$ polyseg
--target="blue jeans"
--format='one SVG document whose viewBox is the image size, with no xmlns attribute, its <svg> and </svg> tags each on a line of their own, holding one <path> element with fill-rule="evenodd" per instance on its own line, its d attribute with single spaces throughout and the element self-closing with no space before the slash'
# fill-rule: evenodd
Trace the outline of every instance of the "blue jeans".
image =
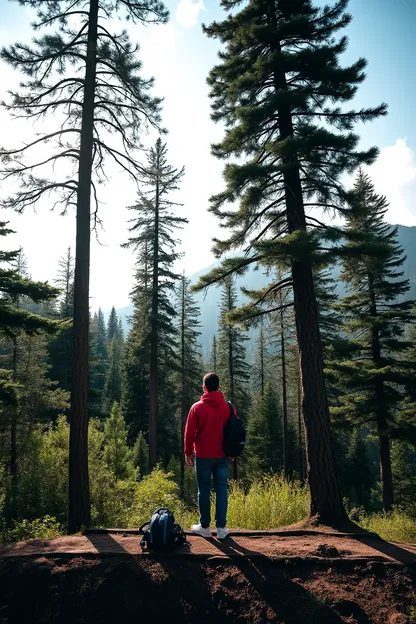
<svg viewBox="0 0 416 624">
<path fill-rule="evenodd" d="M 215 519 L 217 528 L 225 528 L 228 503 L 228 469 L 229 463 L 227 458 L 208 459 L 195 457 L 195 461 L 197 485 L 198 489 L 198 500 L 200 512 L 200 523 L 204 529 L 210 526 L 210 507 L 211 473 L 213 477 L 213 481 L 216 497 L 216 515 Z"/>
</svg>

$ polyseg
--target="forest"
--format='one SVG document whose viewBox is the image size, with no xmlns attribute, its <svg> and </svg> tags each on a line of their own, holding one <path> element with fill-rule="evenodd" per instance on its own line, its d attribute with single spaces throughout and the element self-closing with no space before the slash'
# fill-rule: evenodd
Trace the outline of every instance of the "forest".
<svg viewBox="0 0 416 624">
<path fill-rule="evenodd" d="M 327 6 L 310 0 L 221 0 L 225 19 L 203 26 L 205 36 L 221 44 L 218 60 L 207 77 L 212 119 L 223 128 L 222 140 L 211 145 L 212 157 L 223 162 L 223 190 L 211 197 L 209 210 L 221 227 L 212 247 L 217 262 L 194 281 L 192 268 L 178 272 L 178 260 L 183 259 L 181 233 L 188 220 L 179 209 L 186 170 L 172 165 L 160 98 L 153 95 L 153 80 L 143 75 L 139 50 L 116 18 L 139 25 L 167 23 L 169 12 L 160 0 L 19 0 L 19 4 L 34 10 L 34 39 L 1 49 L 1 58 L 22 80 L 2 105 L 11 117 L 24 118 L 41 129 L 25 143 L 0 147 L 0 172 L 8 190 L 0 193 L 1 208 L 25 214 L 30 209 L 68 211 L 76 220 L 76 238 L 57 263 L 54 283 L 33 281 L 24 248 L 0 252 L 0 539 L 7 541 L 78 531 L 86 527 L 137 527 L 159 505 L 168 505 L 185 524 L 197 513 L 194 473 L 184 465 L 183 432 L 189 408 L 201 395 L 203 373 L 214 370 L 220 377 L 221 388 L 247 426 L 247 449 L 231 469 L 230 526 L 271 528 L 305 519 L 339 528 L 353 521 L 370 528 L 383 523 L 386 536 L 399 534 L 402 542 L 416 537 L 416 343 L 414 287 L 404 269 L 407 250 L 399 242 L 398 227 L 387 222 L 388 201 L 377 189 L 369 172 L 379 153 L 378 147 L 362 148 L 358 128 L 387 114 L 387 104 L 375 102 L 373 107 L 355 109 L 353 101 L 366 76 L 366 60 L 344 61 L 349 39 L 344 33 L 351 21 L 347 0 L 337 0 Z M 115 302 L 110 314 L 90 309 L 90 240 L 100 221 L 100 200 L 111 162 L 137 190 L 135 203 L 129 207 L 128 236 L 122 246 L 136 257 L 130 292 L 131 311 L 125 324 Z M 215 287 L 222 293 L 208 350 L 203 348 L 201 316 L 205 292 Z M 13 231 L 2 217 L 0 231 L 4 244 Z M 258 270 L 257 287 L 243 280 Z"/>
</svg>

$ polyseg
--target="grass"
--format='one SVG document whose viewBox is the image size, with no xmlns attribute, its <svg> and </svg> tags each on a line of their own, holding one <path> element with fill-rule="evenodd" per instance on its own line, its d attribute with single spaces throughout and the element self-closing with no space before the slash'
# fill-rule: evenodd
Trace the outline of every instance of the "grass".
<svg viewBox="0 0 416 624">
<path fill-rule="evenodd" d="M 410 543 L 416 543 L 416 520 L 408 515 L 405 511 L 396 507 L 393 511 L 380 513 L 368 514 L 362 514 L 358 520 L 358 524 L 367 530 L 375 532 L 386 541 Z"/>
<path fill-rule="evenodd" d="M 270 476 L 257 480 L 246 490 L 241 483 L 230 482 L 228 517 L 228 528 L 263 529 L 276 529 L 299 522 L 309 514 L 309 495 L 307 487 L 298 482 L 289 482 L 278 476 Z M 101 511 L 101 522 L 93 517 L 93 523 L 97 526 L 137 527 L 148 519 L 156 508 L 165 506 L 172 510 L 178 523 L 186 530 L 190 528 L 191 524 L 198 521 L 199 514 L 196 506 L 186 506 L 179 498 L 177 485 L 173 479 L 173 475 L 156 469 L 153 473 L 138 483 L 118 482 L 116 488 L 107 490 L 102 498 L 104 507 Z M 359 515 L 355 514 L 354 520 L 365 529 L 376 532 L 384 539 L 397 542 L 416 543 L 416 520 L 403 509 L 397 508 L 389 513 L 376 513 L 370 514 L 362 511 Z M 53 518 L 46 516 L 40 519 L 15 521 L 10 528 L 0 527 L 0 541 L 8 542 L 39 538 L 52 538 L 63 534 L 66 529 Z M 212 519 L 216 516 L 212 499 Z M 99 513 L 93 508 L 93 516 Z"/>
</svg>

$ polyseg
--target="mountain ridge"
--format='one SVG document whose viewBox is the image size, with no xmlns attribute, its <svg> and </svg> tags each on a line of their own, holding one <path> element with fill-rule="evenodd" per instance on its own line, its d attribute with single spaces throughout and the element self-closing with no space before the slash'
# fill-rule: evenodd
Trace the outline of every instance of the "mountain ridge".
<svg viewBox="0 0 416 624">
<path fill-rule="evenodd" d="M 201 346 L 204 357 L 208 356 L 213 337 L 217 332 L 218 324 L 219 306 L 222 289 L 218 286 L 213 286 L 205 290 L 195 294 L 196 303 L 200 306 L 201 314 L 200 320 L 201 326 Z M 397 225 L 398 231 L 398 240 L 407 256 L 404 265 L 405 276 L 410 280 L 410 290 L 407 298 L 416 299 L 416 226 L 409 226 Z M 252 289 L 258 289 L 267 284 L 268 278 L 260 268 L 256 270 L 250 267 L 245 275 L 236 279 L 236 283 L 239 293 L 239 303 L 243 303 L 245 299 L 240 290 L 242 285 Z M 132 304 L 123 308 L 116 309 L 118 315 L 122 320 L 124 329 L 127 335 L 129 325 L 128 318 L 132 313 L 133 309 Z M 189 276 L 192 284 L 196 283 L 200 276 L 219 266 L 222 260 L 218 260 L 206 268 L 200 270 Z M 337 286 L 340 295 L 344 290 L 342 283 L 338 279 Z M 248 353 L 249 359 L 254 345 L 249 340 L 248 345 Z M 339 274 L 339 267 L 335 266 L 332 271 L 335 279 Z M 104 315 L 107 319 L 110 311 L 104 311 Z"/>
</svg>

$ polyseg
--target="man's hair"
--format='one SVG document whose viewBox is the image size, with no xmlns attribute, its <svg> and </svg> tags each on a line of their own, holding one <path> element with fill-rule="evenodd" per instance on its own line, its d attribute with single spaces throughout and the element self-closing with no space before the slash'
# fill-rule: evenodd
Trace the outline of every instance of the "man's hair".
<svg viewBox="0 0 416 624">
<path fill-rule="evenodd" d="M 217 374 L 211 372 L 206 374 L 203 379 L 203 383 L 206 388 L 208 392 L 213 392 L 218 390 L 219 386 L 219 378 Z"/>
</svg>

